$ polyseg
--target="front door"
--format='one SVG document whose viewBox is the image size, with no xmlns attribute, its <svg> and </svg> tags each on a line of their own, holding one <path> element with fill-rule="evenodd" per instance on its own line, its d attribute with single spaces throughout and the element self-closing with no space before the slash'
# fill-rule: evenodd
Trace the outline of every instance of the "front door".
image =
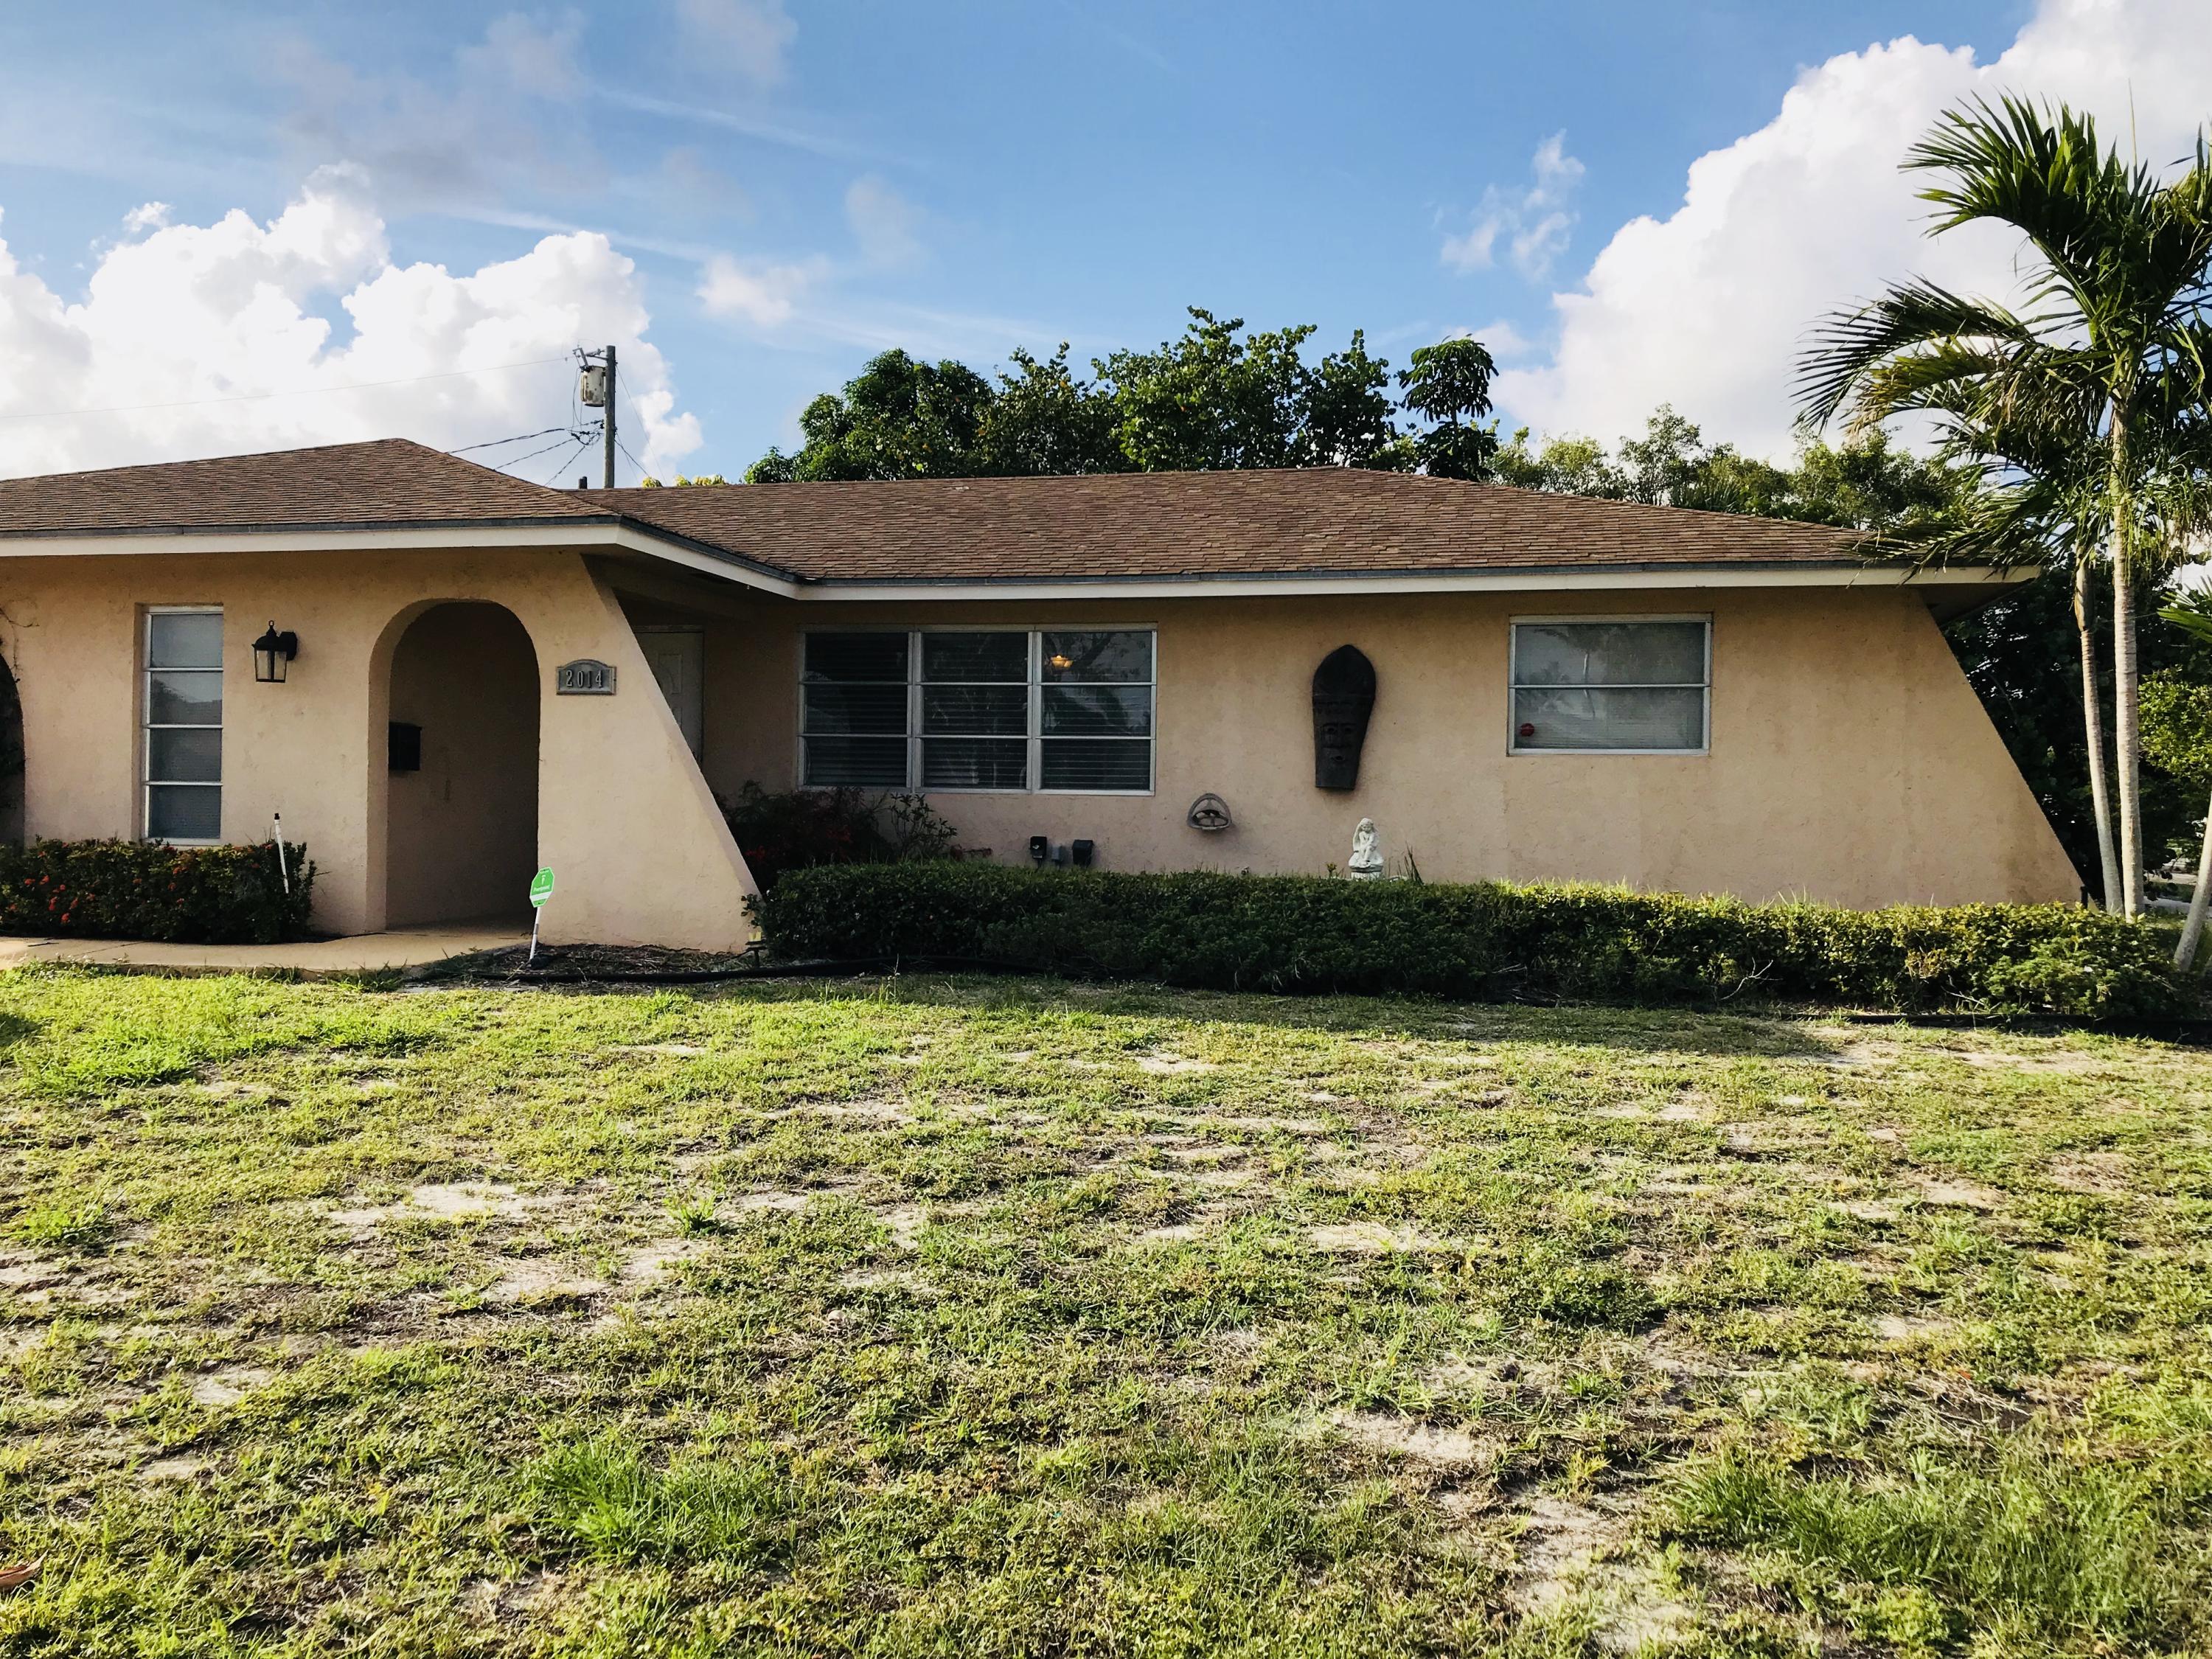
<svg viewBox="0 0 2212 1659">
<path fill-rule="evenodd" d="M 695 757 L 702 755 L 704 634 L 700 629 L 657 628 L 640 630 L 639 638 L 650 667 Z"/>
</svg>

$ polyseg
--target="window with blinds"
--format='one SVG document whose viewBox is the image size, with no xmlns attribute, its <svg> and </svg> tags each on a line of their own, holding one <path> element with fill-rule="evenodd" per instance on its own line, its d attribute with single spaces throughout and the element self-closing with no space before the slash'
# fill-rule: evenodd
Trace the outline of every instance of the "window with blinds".
<svg viewBox="0 0 2212 1659">
<path fill-rule="evenodd" d="M 1012 630 L 965 629 L 809 633 L 803 641 L 800 778 L 809 787 L 852 786 L 937 792 L 1149 793 L 1152 787 L 1155 635 L 1152 629 Z"/>
<path fill-rule="evenodd" d="M 164 608 L 148 611 L 145 619 L 142 745 L 144 833 L 151 840 L 185 843 L 213 842 L 221 840 L 222 717 L 222 612 L 214 608 Z"/>
<path fill-rule="evenodd" d="M 1513 624 L 1511 650 L 1512 751 L 1645 753 L 1702 751 L 1708 746 L 1710 704 L 1710 620 L 1704 618 L 1595 618 L 1518 620 Z"/>
</svg>

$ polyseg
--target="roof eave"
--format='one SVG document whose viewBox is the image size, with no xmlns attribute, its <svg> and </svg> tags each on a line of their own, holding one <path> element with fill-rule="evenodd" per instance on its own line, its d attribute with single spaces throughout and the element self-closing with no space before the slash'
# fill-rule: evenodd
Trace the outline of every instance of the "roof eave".
<svg viewBox="0 0 2212 1659">
<path fill-rule="evenodd" d="M 805 577 L 799 580 L 797 598 L 851 603 L 876 599 L 1043 599 L 1079 594 L 1122 598 L 1316 596 L 1406 592 L 1582 591 L 1761 587 L 1841 587 L 2002 588 L 2033 579 L 2035 569 L 1954 567 L 1936 572 L 1859 562 L 1718 561 L 1471 568 L 1438 570 L 1349 570 L 1033 577 L 880 579 Z"/>
<path fill-rule="evenodd" d="M 2034 569 L 1955 567 L 1922 571 L 1899 563 L 1846 559 L 1634 561 L 1432 568 L 1301 570 L 969 577 L 829 577 L 801 575 L 770 562 L 617 513 L 510 518 L 328 522 L 284 526 L 152 526 L 115 532 L 87 529 L 0 532 L 0 556 L 199 554 L 216 552 L 307 553 L 356 550 L 369 540 L 380 550 L 555 548 L 649 557 L 784 598 L 853 603 L 878 599 L 1040 599 L 1088 595 L 1136 599 L 1567 590 L 1892 586 L 2000 588 L 2033 578 Z"/>
</svg>

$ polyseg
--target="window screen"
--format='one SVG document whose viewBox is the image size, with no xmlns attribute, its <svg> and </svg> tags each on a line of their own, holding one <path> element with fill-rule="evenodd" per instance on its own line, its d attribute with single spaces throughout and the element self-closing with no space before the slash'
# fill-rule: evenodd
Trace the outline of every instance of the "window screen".
<svg viewBox="0 0 2212 1659">
<path fill-rule="evenodd" d="M 143 714 L 144 831 L 150 839 L 179 842 L 215 842 L 221 836 L 222 708 L 222 611 L 212 609 L 152 611 L 146 618 Z"/>
<path fill-rule="evenodd" d="M 1697 750 L 1706 747 L 1709 690 L 1709 623 L 1703 619 L 1631 620 L 1593 619 L 1516 623 L 1512 645 L 1512 748 L 1517 752 L 1559 750 L 1633 752 Z"/>
<path fill-rule="evenodd" d="M 1150 629 L 1064 630 L 946 629 L 807 635 L 802 671 L 802 778 L 808 786 L 856 785 L 885 789 L 1108 792 L 1148 792 L 1152 787 L 1154 700 L 1154 635 Z"/>
<path fill-rule="evenodd" d="M 1030 684 L 1030 635 L 1025 632 L 947 632 L 921 635 L 921 787 L 930 789 L 1024 789 L 1027 780 Z"/>
<path fill-rule="evenodd" d="M 901 789 L 908 787 L 909 635 L 904 632 L 809 634 L 804 637 L 802 678 L 803 778 L 809 786 L 845 785 Z"/>
<path fill-rule="evenodd" d="M 1145 630 L 1046 632 L 1041 635 L 1041 787 L 1088 791 L 1146 791 L 1151 788 L 1153 702 L 1152 634 Z"/>
</svg>

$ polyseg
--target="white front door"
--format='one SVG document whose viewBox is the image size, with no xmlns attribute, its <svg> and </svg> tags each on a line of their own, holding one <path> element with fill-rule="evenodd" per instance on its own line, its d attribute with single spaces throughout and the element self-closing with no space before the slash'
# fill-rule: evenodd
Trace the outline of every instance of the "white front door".
<svg viewBox="0 0 2212 1659">
<path fill-rule="evenodd" d="M 640 641 L 654 676 L 695 757 L 702 755 L 704 632 L 698 629 L 655 628 L 639 630 Z"/>
</svg>

